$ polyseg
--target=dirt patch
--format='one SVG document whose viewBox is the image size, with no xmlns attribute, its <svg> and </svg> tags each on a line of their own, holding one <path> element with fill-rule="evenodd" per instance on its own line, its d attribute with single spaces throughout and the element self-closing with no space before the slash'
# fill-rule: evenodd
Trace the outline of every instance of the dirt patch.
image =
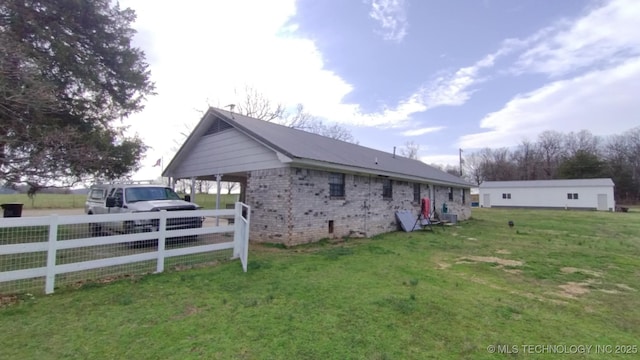
<svg viewBox="0 0 640 360">
<path fill-rule="evenodd" d="M 483 285 L 496 290 L 504 291 L 512 295 L 520 296 L 536 300 L 542 302 L 547 302 L 556 304 L 563 305 L 567 304 L 567 302 L 562 300 L 550 298 L 542 296 L 537 295 L 529 292 L 525 292 L 502 287 L 497 285 L 488 283 L 485 279 L 482 279 L 475 276 L 470 276 L 469 280 L 475 283 Z"/>
<path fill-rule="evenodd" d="M 557 286 L 562 290 L 556 294 L 569 298 L 575 298 L 578 296 L 586 294 L 591 291 L 589 287 L 594 281 L 588 281 L 584 282 L 579 283 L 575 282 L 570 282 Z"/>
<path fill-rule="evenodd" d="M 193 305 L 187 305 L 182 313 L 173 317 L 172 319 L 175 320 L 179 320 L 187 317 L 193 315 L 197 314 L 202 312 L 202 309 L 197 307 Z"/>
<path fill-rule="evenodd" d="M 599 289 L 599 291 L 609 294 L 619 294 L 620 292 L 621 291 L 610 289 Z"/>
<path fill-rule="evenodd" d="M 496 253 L 501 254 L 510 254 L 512 253 L 508 250 L 504 249 L 500 249 L 496 251 Z"/>
<path fill-rule="evenodd" d="M 625 284 L 615 284 L 618 288 L 629 291 L 636 291 L 636 289 L 632 288 L 629 286 Z"/>
<path fill-rule="evenodd" d="M 477 241 L 477 239 L 472 237 L 468 237 L 467 240 L 473 241 Z"/>
<path fill-rule="evenodd" d="M 184 271 L 194 269 L 204 268 L 209 267 L 213 267 L 219 264 L 220 263 L 216 260 L 213 261 L 205 262 L 191 265 L 187 264 L 182 264 L 173 266 L 172 269 L 176 271 Z"/>
<path fill-rule="evenodd" d="M 518 269 L 505 269 L 507 268 L 503 269 L 505 272 L 513 274 L 518 275 L 522 273 L 522 270 Z"/>
<path fill-rule="evenodd" d="M 493 263 L 503 266 L 509 266 L 513 267 L 522 266 L 524 262 L 516 260 L 504 259 L 496 257 L 470 256 L 466 256 L 458 260 L 457 264 L 466 263 L 470 261 L 476 262 Z"/>
<path fill-rule="evenodd" d="M 452 266 L 450 265 L 452 264 L 444 263 L 438 263 L 437 265 L 437 269 L 446 269 Z"/>
<path fill-rule="evenodd" d="M 16 303 L 20 300 L 19 299 L 17 295 L 0 295 L 0 307 L 2 307 L 15 304 Z"/>
<path fill-rule="evenodd" d="M 565 267 L 560 270 L 564 273 L 570 274 L 575 273 L 580 273 L 585 275 L 589 275 L 595 277 L 602 277 L 602 272 L 584 269 L 577 268 L 573 267 Z"/>
</svg>

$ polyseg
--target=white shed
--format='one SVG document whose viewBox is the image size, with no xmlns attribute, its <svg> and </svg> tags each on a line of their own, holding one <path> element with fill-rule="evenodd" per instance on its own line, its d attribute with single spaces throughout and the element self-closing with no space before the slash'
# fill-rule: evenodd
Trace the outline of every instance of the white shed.
<svg viewBox="0 0 640 360">
<path fill-rule="evenodd" d="M 609 178 L 602 178 L 598 179 L 541 180 L 519 181 L 485 181 L 479 185 L 479 197 L 480 207 L 507 207 L 540 208 L 585 209 L 589 210 L 614 211 L 615 207 L 614 192 L 614 182 Z"/>
</svg>

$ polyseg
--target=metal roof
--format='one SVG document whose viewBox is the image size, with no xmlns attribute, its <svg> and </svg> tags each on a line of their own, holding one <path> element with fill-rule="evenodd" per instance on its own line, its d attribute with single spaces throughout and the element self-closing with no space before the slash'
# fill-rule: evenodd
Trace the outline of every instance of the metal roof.
<svg viewBox="0 0 640 360">
<path fill-rule="evenodd" d="M 469 188 L 473 185 L 458 177 L 450 174 L 420 161 L 407 158 L 397 155 L 334 139 L 274 123 L 245 116 L 216 108 L 210 108 L 201 121 L 171 162 L 169 167 L 181 156 L 181 152 L 189 148 L 186 143 L 191 141 L 195 134 L 205 132 L 202 128 L 207 128 L 217 118 L 228 123 L 238 130 L 271 149 L 291 159 L 292 166 L 300 165 L 380 175 L 405 179 L 418 179 L 435 183 Z"/>
<path fill-rule="evenodd" d="M 551 180 L 534 180 L 512 181 L 485 181 L 480 184 L 480 188 L 519 188 L 562 187 L 592 187 L 596 186 L 605 187 L 613 187 L 614 185 L 613 181 L 609 178 L 598 178 L 596 179 L 573 179 Z"/>
</svg>

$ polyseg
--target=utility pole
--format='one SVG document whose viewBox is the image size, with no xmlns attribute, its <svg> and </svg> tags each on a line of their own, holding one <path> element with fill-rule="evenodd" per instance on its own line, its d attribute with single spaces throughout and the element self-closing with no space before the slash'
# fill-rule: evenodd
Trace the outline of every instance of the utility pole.
<svg viewBox="0 0 640 360">
<path fill-rule="evenodd" d="M 460 147 L 459 152 L 459 164 L 460 168 L 459 169 L 460 175 L 462 178 L 463 173 L 462 166 L 463 161 L 462 158 L 462 153 L 463 151 Z"/>
</svg>

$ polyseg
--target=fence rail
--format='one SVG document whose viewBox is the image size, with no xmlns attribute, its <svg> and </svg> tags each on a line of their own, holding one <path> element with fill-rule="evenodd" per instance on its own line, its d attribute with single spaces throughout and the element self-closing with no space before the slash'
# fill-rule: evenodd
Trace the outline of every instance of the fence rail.
<svg viewBox="0 0 640 360">
<path fill-rule="evenodd" d="M 65 274 L 116 267 L 120 265 L 154 262 L 156 273 L 165 271 L 166 259 L 193 255 L 232 250 L 232 258 L 241 260 L 243 271 L 247 271 L 250 208 L 245 204 L 237 202 L 234 209 L 183 211 L 167 211 L 119 214 L 32 217 L 0 219 L 0 293 L 7 292 L 3 285 L 22 280 L 44 278 L 44 289 L 47 294 L 53 293 L 56 285 L 56 277 Z M 133 275 L 124 268 L 114 272 L 102 271 L 102 275 Z M 194 219 L 203 219 L 202 227 L 190 225 L 178 226 L 182 224 L 192 224 Z M 24 291 L 27 286 L 18 285 L 10 289 L 16 292 Z M 228 222 L 219 219 L 233 219 L 233 225 Z M 100 277 L 94 272 L 89 278 Z M 123 233 L 117 233 L 116 229 L 125 229 Z M 137 229 L 134 225 L 146 225 Z M 130 224 L 128 228 L 120 224 Z M 81 276 L 77 281 L 83 281 Z"/>
</svg>

